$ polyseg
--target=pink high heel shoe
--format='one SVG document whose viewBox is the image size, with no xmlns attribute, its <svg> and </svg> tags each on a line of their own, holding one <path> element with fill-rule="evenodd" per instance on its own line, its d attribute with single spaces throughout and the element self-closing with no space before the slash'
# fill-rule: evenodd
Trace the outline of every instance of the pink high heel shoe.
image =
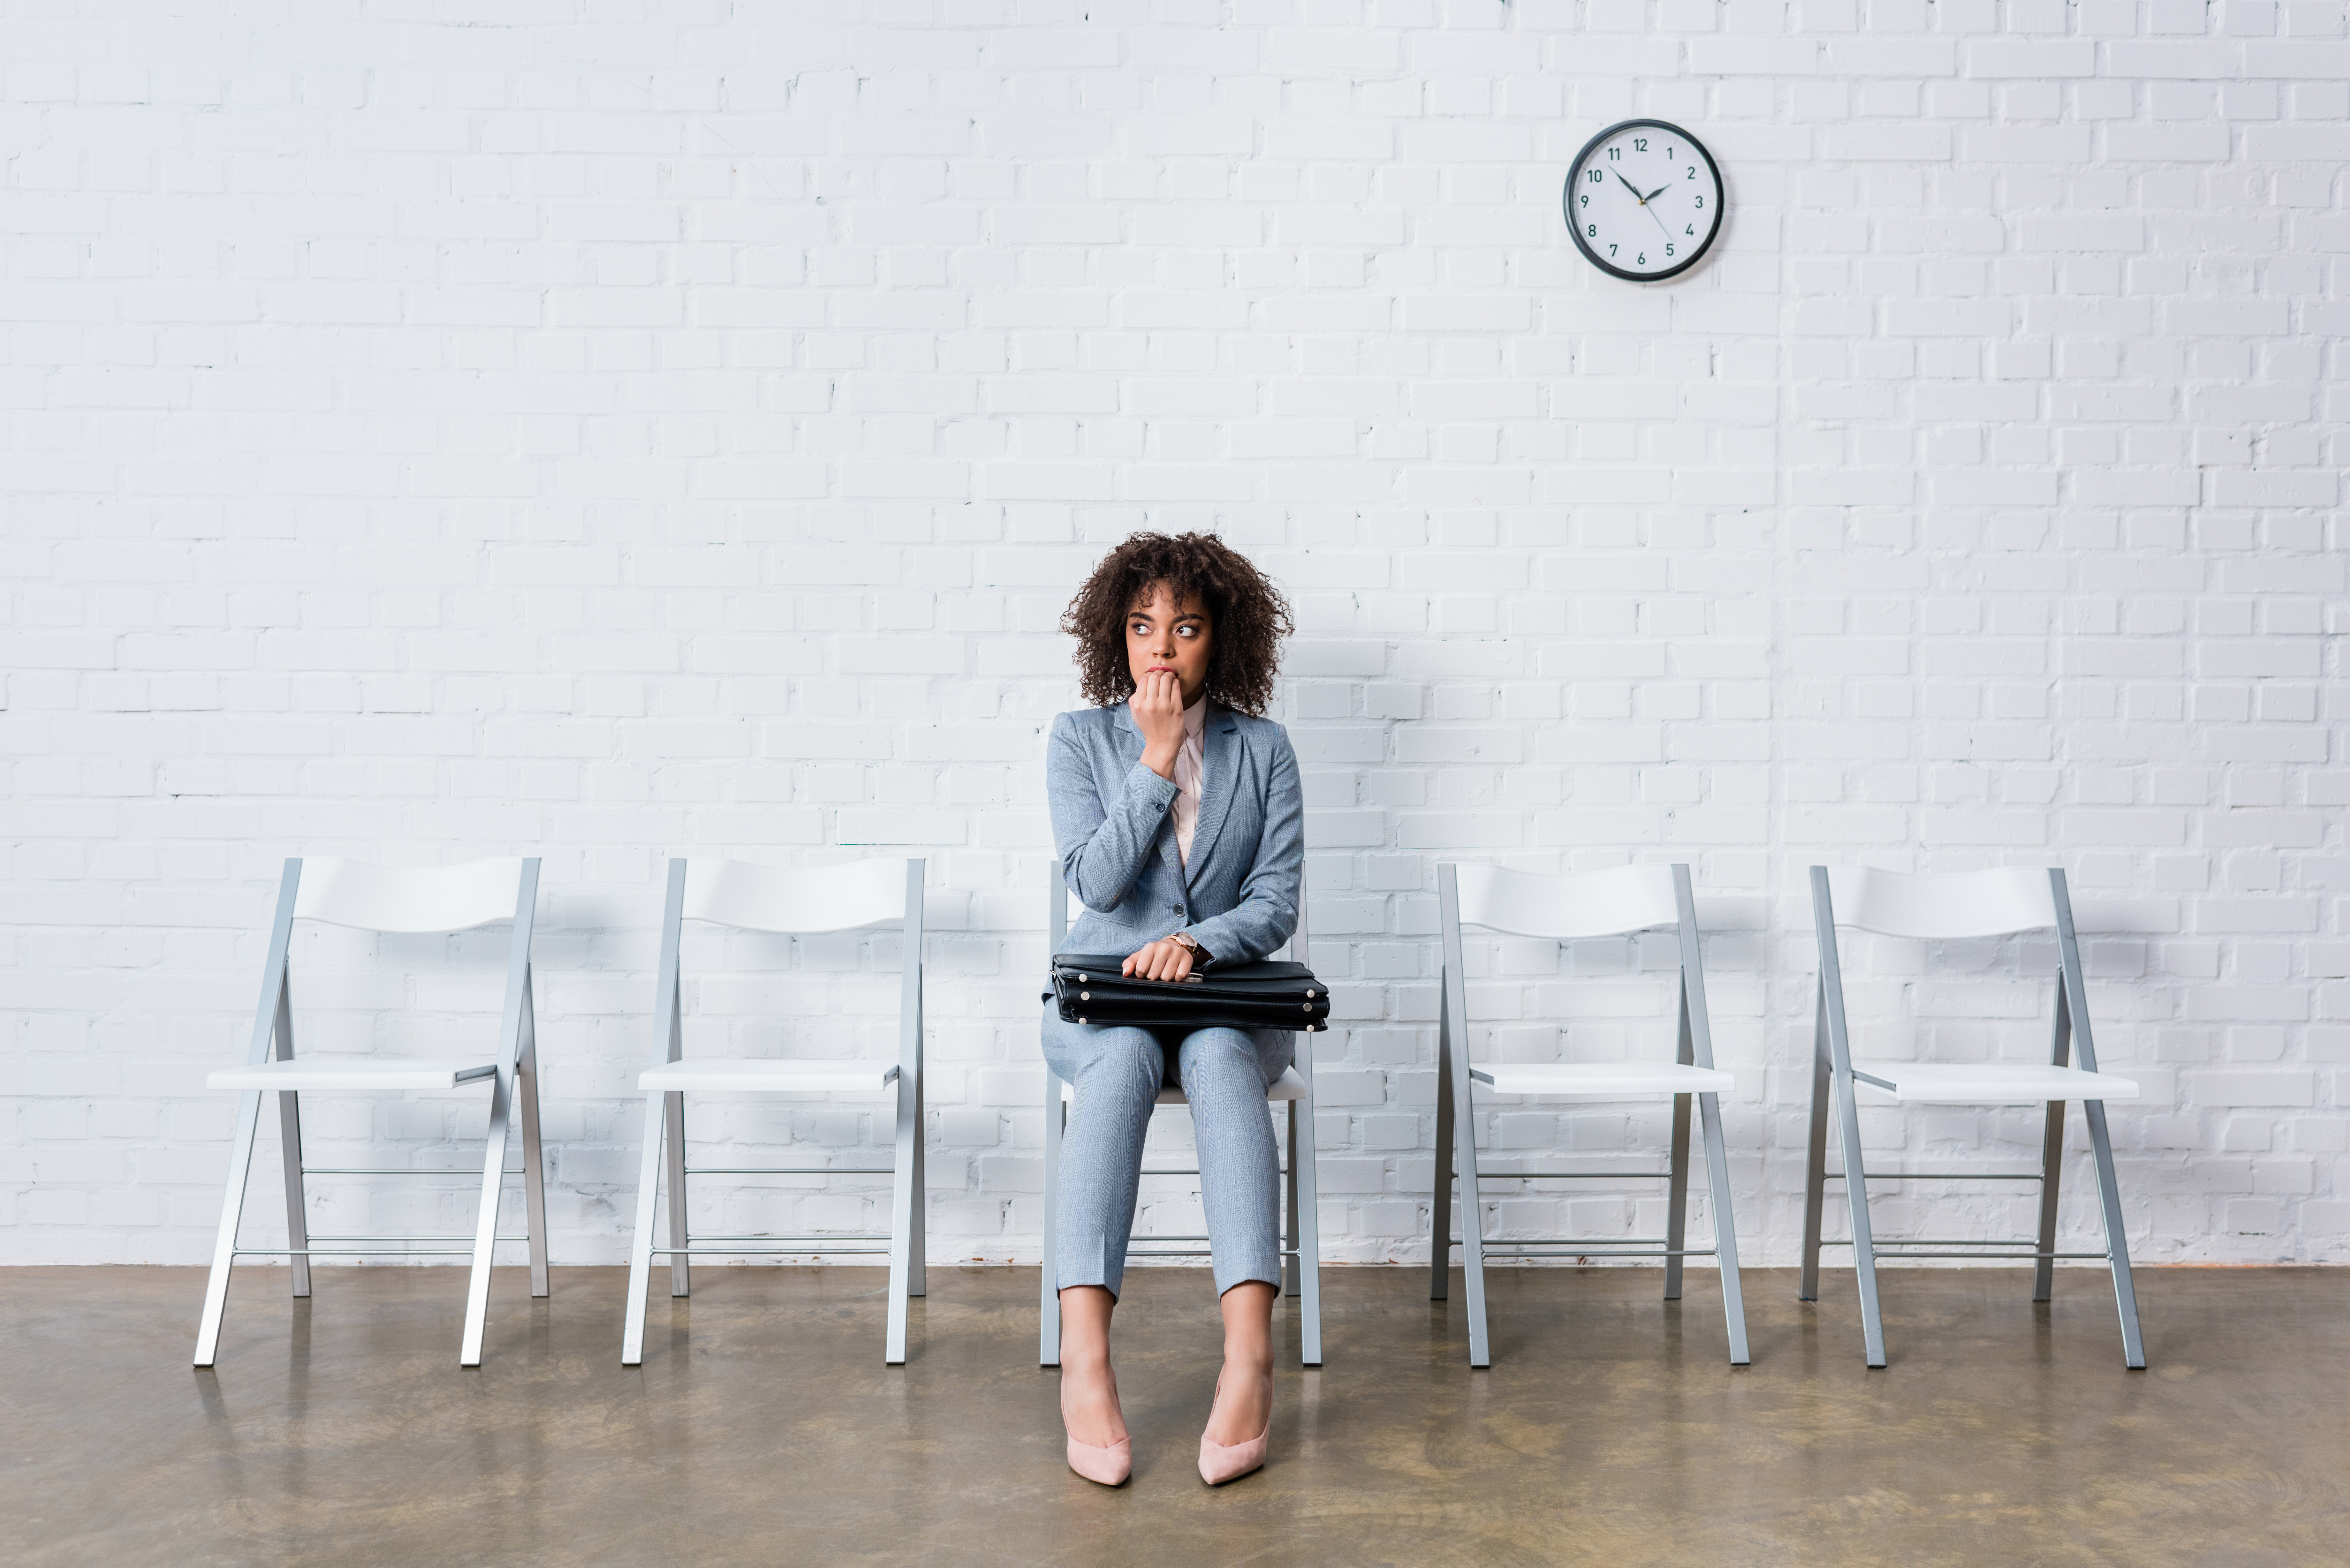
<svg viewBox="0 0 2350 1568">
<path fill-rule="evenodd" d="M 1130 1438 L 1121 1438 L 1117 1442 L 1105 1446 L 1084 1443 L 1071 1436 L 1066 1438 L 1066 1462 L 1069 1469 L 1083 1478 L 1105 1486 L 1115 1488 L 1126 1483 L 1131 1473 Z M 1066 1398 L 1063 1407 L 1065 1428 L 1067 1423 Z"/>
<path fill-rule="evenodd" d="M 1268 1453 L 1271 1421 L 1269 1411 L 1265 1430 L 1256 1438 L 1234 1446 L 1219 1445 L 1203 1433 L 1200 1445 L 1199 1469 L 1203 1480 L 1211 1486 L 1218 1486 L 1251 1473 L 1263 1466 Z M 1219 1396 L 1221 1389 L 1221 1375 L 1218 1383 Z"/>
</svg>

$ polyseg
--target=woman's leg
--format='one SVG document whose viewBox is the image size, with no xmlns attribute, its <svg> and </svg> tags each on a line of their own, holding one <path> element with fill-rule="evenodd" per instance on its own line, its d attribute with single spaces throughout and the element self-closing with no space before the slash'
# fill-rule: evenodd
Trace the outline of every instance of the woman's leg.
<svg viewBox="0 0 2350 1568">
<path fill-rule="evenodd" d="M 1048 1011 L 1043 1034 L 1047 1062 L 1076 1088 L 1060 1161 L 1055 1269 L 1062 1313 L 1062 1403 L 1070 1436 L 1082 1443 L 1108 1446 L 1127 1436 L 1109 1357 L 1109 1324 L 1122 1275 L 1137 1199 L 1143 1140 L 1164 1073 L 1164 1053 L 1146 1030 L 1068 1024 Z"/>
<path fill-rule="evenodd" d="M 1183 1041 L 1179 1056 L 1180 1081 L 1192 1110 L 1205 1212 L 1226 1335 L 1224 1364 L 1206 1435 L 1227 1447 L 1252 1441 L 1266 1430 L 1273 1401 L 1271 1315 L 1280 1280 L 1279 1164 L 1265 1091 L 1288 1064 L 1295 1037 L 1284 1032 L 1249 1033 L 1222 1028 L 1196 1031 Z"/>
</svg>

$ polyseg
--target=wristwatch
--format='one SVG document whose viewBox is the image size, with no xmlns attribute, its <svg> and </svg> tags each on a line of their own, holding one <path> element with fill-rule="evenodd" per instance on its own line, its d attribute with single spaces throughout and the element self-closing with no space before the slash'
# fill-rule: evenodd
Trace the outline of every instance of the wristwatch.
<svg viewBox="0 0 2350 1568">
<path fill-rule="evenodd" d="M 1183 948 L 1192 955 L 1195 968 L 1205 968 L 1211 961 L 1211 956 L 1206 949 L 1187 932 L 1176 932 L 1168 939 Z"/>
</svg>

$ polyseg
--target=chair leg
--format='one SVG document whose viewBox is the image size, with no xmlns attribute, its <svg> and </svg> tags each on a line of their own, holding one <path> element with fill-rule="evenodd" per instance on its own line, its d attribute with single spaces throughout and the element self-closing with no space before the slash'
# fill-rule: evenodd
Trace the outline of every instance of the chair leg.
<svg viewBox="0 0 2350 1568">
<path fill-rule="evenodd" d="M 684 1097 L 681 1091 L 665 1094 L 666 1137 L 664 1140 L 668 1197 L 668 1238 L 671 1249 L 683 1249 L 690 1244 L 685 1156 Z M 691 1275 L 688 1257 L 681 1250 L 671 1252 L 671 1297 L 684 1297 L 690 1295 Z"/>
<path fill-rule="evenodd" d="M 535 1028 L 526 1019 L 525 1047 L 518 1064 L 517 1091 L 523 1142 L 525 1218 L 533 1298 L 545 1298 L 550 1295 L 547 1227 Z"/>
<path fill-rule="evenodd" d="M 2047 1103 L 2044 1126 L 2037 1250 L 2034 1272 L 2033 1301 L 2046 1303 L 2053 1298 L 2054 1253 L 2057 1227 L 2065 1108 L 2065 1102 L 2054 1101 Z"/>
<path fill-rule="evenodd" d="M 1749 1365 L 1750 1355 L 1731 1197 L 1731 1188 L 1717 1094 L 1704 1094 L 1698 1097 L 1707 1162 L 1716 1245 L 1729 1342 L 1730 1362 L 1734 1366 Z"/>
<path fill-rule="evenodd" d="M 1800 1262 L 1799 1299 L 1812 1303 L 1818 1300 L 1818 1276 L 1823 1231 L 1826 1147 L 1832 1085 L 1825 1028 L 1824 1001 L 1815 1036 L 1804 1202 L 1804 1227 Z"/>
<path fill-rule="evenodd" d="M 1687 1207 L 1690 1176 L 1691 1095 L 1675 1095 L 1669 1165 L 1664 1300 L 1678 1301 L 1682 1296 Z"/>
<path fill-rule="evenodd" d="M 2047 1104 L 2043 1139 L 2039 1233 L 2034 1274 L 2034 1302 L 2047 1302 L 2053 1298 L 2053 1254 L 2056 1231 L 2064 1113 L 2064 1102 L 2053 1101 Z M 2067 1066 L 2070 1050 L 2071 1017 L 2066 986 L 2061 974 L 2056 988 L 2051 1053 L 2052 1065 Z"/>
<path fill-rule="evenodd" d="M 1452 1242 L 1451 1214 L 1453 1183 L 1453 1090 L 1449 1053 L 1443 1045 L 1443 1029 L 1440 1022 L 1437 1070 L 1436 1142 L 1430 1199 L 1431 1231 L 1430 1269 L 1430 1300 L 1445 1302 L 1449 1295 L 1449 1260 Z"/>
<path fill-rule="evenodd" d="M 1466 1040 L 1451 1040 L 1451 1008 L 1448 1003 L 1440 1033 L 1457 1078 L 1454 1137 L 1461 1211 L 1461 1243 L 1463 1251 L 1466 1304 L 1470 1331 L 1471 1368 L 1488 1368 L 1491 1365 L 1482 1231 L 1481 1189 L 1474 1137 L 1473 1083 L 1465 1072 Z M 1465 983 L 1456 976 L 1449 983 Z"/>
<path fill-rule="evenodd" d="M 905 1363 L 913 1238 L 916 1223 L 914 1213 L 921 1199 L 916 1188 L 920 1133 L 915 1108 L 918 1102 L 918 1086 L 901 1075 L 898 1083 L 890 1256 L 884 1364 L 899 1366 Z"/>
<path fill-rule="evenodd" d="M 500 1211 L 515 1072 L 503 1065 L 494 1076 L 484 1160 L 483 1189 L 479 1204 L 461 1349 L 461 1366 L 478 1367 L 482 1359 L 493 1255 Z"/>
<path fill-rule="evenodd" d="M 2125 1231 L 2104 1104 L 2101 1100 L 2085 1101 L 2085 1112 L 2089 1127 L 2127 1369 L 2143 1370 L 2147 1364 Z"/>
<path fill-rule="evenodd" d="M 1303 1257 L 1299 1250 L 1301 1231 L 1299 1219 L 1298 1141 L 1299 1114 L 1297 1102 L 1293 1100 L 1285 1104 L 1287 1147 L 1286 1168 L 1284 1173 L 1284 1198 L 1287 1212 L 1286 1244 L 1291 1255 L 1282 1294 L 1294 1298 L 1300 1294 Z"/>
<path fill-rule="evenodd" d="M 629 1285 L 624 1323 L 623 1366 L 641 1365 L 653 1239 L 654 1216 L 660 1195 L 659 1189 L 664 1132 L 664 1096 L 657 1091 L 647 1095 L 638 1198 L 631 1243 Z"/>
<path fill-rule="evenodd" d="M 1045 1168 L 1040 1265 L 1039 1329 L 1039 1366 L 1056 1368 L 1060 1363 L 1060 1310 L 1056 1285 L 1057 1196 L 1062 1142 L 1066 1120 L 1062 1096 L 1063 1081 L 1048 1068 L 1045 1071 L 1044 1136 Z"/>
<path fill-rule="evenodd" d="M 289 1249 L 307 1250 L 307 1208 L 297 1093 L 289 1089 L 276 1091 L 281 1131 L 281 1150 Z M 297 1250 L 289 1259 L 293 1297 L 307 1298 L 313 1293 L 309 1258 Z"/>
<path fill-rule="evenodd" d="M 915 1098 L 914 1177 L 908 1295 L 920 1298 L 927 1295 L 926 1262 L 927 1238 L 926 1229 L 927 1192 L 925 1089 L 918 1082 Z"/>
<path fill-rule="evenodd" d="M 192 1365 L 203 1369 L 214 1366 L 251 1158 L 255 1142 L 263 1090 L 243 1092 L 234 1135 L 221 1222 L 203 1302 Z"/>
<path fill-rule="evenodd" d="M 1296 1261 L 1300 1292 L 1300 1355 L 1303 1367 L 1320 1367 L 1323 1364 L 1319 1286 L 1318 1174 L 1311 1063 L 1301 1075 L 1306 1082 L 1305 1098 L 1292 1103 L 1293 1120 L 1291 1151 L 1294 1231 L 1296 1237 Z"/>
<path fill-rule="evenodd" d="M 1855 1087 L 1848 1075 L 1837 1074 L 1835 1084 L 1841 1125 L 1841 1140 L 1846 1192 L 1851 1219 L 1855 1263 L 1862 1310 L 1866 1365 L 1873 1369 L 1887 1366 L 1871 1226 L 1869 1219 Z"/>
</svg>

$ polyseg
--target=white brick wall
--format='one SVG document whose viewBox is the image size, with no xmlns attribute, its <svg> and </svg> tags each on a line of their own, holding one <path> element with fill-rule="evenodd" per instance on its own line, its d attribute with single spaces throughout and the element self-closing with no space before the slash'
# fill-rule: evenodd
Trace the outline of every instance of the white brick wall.
<svg viewBox="0 0 2350 1568">
<path fill-rule="evenodd" d="M 934 1255 L 1033 1259 L 1040 1174 L 1033 1026 L 1048 843 L 1040 804 L 1043 726 L 1074 698 L 1055 616 L 1090 558 L 1133 527 L 1219 528 L 1291 585 L 1302 621 L 1282 700 L 1306 768 L 1318 962 L 1341 982 L 1346 1026 L 1319 1044 L 1328 1235 L 1346 1259 L 1419 1257 L 1432 1128 L 1434 860 L 1459 854 L 1545 868 L 1679 857 L 1772 917 L 1712 950 L 1748 1255 L 1794 1254 L 1811 1002 L 1802 867 L 1823 857 L 1929 868 L 2060 861 L 2118 933 L 2090 943 L 2102 1048 L 2151 1095 L 2115 1116 L 2135 1248 L 2148 1259 L 2341 1259 L 2350 958 L 2341 487 L 2350 51 L 2342 0 L 947 0 L 766 8 L 625 0 L 480 26 L 431 5 L 317 8 L 123 3 L 0 20 L 5 880 L 5 1259 L 193 1262 L 208 1246 L 231 1110 L 200 1081 L 243 1053 L 278 858 L 309 851 L 426 863 L 525 849 L 547 859 L 540 988 L 558 1261 L 614 1260 L 628 1213 L 661 857 L 684 847 L 773 859 L 930 854 Z M 1637 110 L 1697 129 L 1723 161 L 1734 209 L 1705 267 L 1661 287 L 1608 282 L 1576 258 L 1555 214 L 1565 161 L 1595 128 Z M 392 1049 L 487 1033 L 501 943 L 315 933 L 296 951 L 305 1042 Z M 798 943 L 696 936 L 691 1029 L 744 1049 L 885 1035 L 892 942 Z M 2047 948 L 1855 942 L 1853 1004 L 1866 1042 L 1957 1054 L 2041 1048 Z M 1472 960 L 1497 1053 L 1656 1047 L 1661 950 L 1492 944 Z M 462 1162 L 478 1097 L 311 1107 L 321 1150 Z M 712 1106 L 695 1124 L 750 1156 L 792 1134 L 846 1154 L 876 1137 L 854 1106 Z M 744 1229 L 873 1223 L 872 1189 L 779 1181 L 706 1201 Z M 1870 1112 L 1871 1137 L 1929 1152 L 2026 1155 L 2032 1115 Z M 1604 1149 L 1655 1137 L 1661 1112 L 1500 1110 L 1497 1145 Z M 1658 1199 L 1636 1190 L 1503 1203 L 1506 1224 L 1654 1233 Z M 353 1189 L 321 1202 L 368 1222 L 465 1213 L 462 1183 L 442 1199 Z M 1973 1193 L 1936 1225 L 2020 1226 L 2026 1204 Z M 1188 1230 L 1179 1193 L 1145 1223 Z"/>
</svg>

